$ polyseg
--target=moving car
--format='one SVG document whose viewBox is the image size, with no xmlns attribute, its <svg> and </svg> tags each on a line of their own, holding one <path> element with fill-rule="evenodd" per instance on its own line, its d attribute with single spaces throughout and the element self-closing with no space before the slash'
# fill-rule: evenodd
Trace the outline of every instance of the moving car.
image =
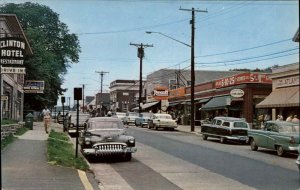
<svg viewBox="0 0 300 190">
<path fill-rule="evenodd" d="M 283 156 L 285 152 L 296 152 L 298 149 L 300 143 L 299 128 L 299 123 L 295 123 L 283 121 L 268 121 L 264 124 L 264 128 L 261 130 L 249 130 L 248 135 L 251 147 L 251 150 L 256 151 L 260 147 L 269 149 L 276 150 L 278 156 Z"/>
<path fill-rule="evenodd" d="M 203 123 L 201 127 L 201 132 L 203 140 L 207 140 L 208 136 L 209 137 L 219 138 L 221 143 L 225 143 L 228 140 L 241 141 L 247 143 L 247 135 L 249 128 L 250 130 L 249 124 L 244 120 L 246 119 L 231 117 L 216 117 L 213 119 L 211 124 L 207 123 Z"/>
<path fill-rule="evenodd" d="M 134 124 L 135 124 L 135 120 L 139 115 L 139 113 L 133 112 L 127 112 L 125 117 L 124 118 L 123 122 L 125 125 Z"/>
<path fill-rule="evenodd" d="M 67 129 L 68 133 L 72 136 L 72 135 L 76 134 L 77 126 L 77 113 L 76 111 L 74 112 L 69 112 L 68 128 Z M 86 123 L 89 118 L 91 117 L 90 114 L 81 112 L 79 112 L 79 117 L 78 121 L 79 125 L 78 126 L 78 131 L 80 131 L 84 129 L 86 127 L 87 123 Z"/>
<path fill-rule="evenodd" d="M 87 123 L 87 128 L 81 131 L 79 141 L 81 148 L 82 153 L 87 157 L 106 156 L 115 156 L 115 155 L 123 157 L 127 161 L 131 160 L 132 154 L 138 150 L 135 146 L 135 138 L 126 134 L 126 129 L 122 122 L 119 118 L 109 117 L 95 117 L 89 119 Z"/>
<path fill-rule="evenodd" d="M 153 128 L 157 130 L 159 128 L 174 130 L 176 127 L 177 129 L 177 124 L 176 120 L 172 119 L 172 116 L 170 114 L 166 114 L 156 113 L 157 114 L 153 114 L 153 115 L 150 119 L 148 123 L 148 127 L 149 129 Z"/>
<path fill-rule="evenodd" d="M 140 116 L 136 118 L 135 121 L 135 126 L 141 126 L 139 127 L 147 126 L 150 118 L 152 114 L 153 113 L 145 112 L 144 113 L 140 113 L 139 115 Z"/>
</svg>

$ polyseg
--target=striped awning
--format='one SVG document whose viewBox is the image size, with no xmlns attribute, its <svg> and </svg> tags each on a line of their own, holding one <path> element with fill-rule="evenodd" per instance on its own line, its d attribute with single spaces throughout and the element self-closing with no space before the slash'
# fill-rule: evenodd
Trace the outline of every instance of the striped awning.
<svg viewBox="0 0 300 190">
<path fill-rule="evenodd" d="M 256 105 L 256 108 L 269 108 L 288 107 L 296 107 L 300 105 L 299 102 L 299 86 L 293 86 L 295 87 L 282 88 L 276 89 L 272 91 L 270 95 L 266 97 L 263 101 Z"/>
</svg>

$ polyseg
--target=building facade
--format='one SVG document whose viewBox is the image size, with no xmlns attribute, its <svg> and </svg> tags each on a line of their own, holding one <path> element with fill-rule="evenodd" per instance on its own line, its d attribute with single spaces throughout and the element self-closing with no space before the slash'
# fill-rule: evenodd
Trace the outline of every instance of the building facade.
<svg viewBox="0 0 300 190">
<path fill-rule="evenodd" d="M 139 80 L 116 80 L 110 83 L 110 92 L 111 110 L 115 112 L 125 112 L 130 111 L 136 107 L 138 106 L 139 92 Z M 143 80 L 143 84 L 144 86 L 144 82 Z"/>
<path fill-rule="evenodd" d="M 1 66 L 1 118 L 5 118 L 10 119 L 21 121 L 23 120 L 24 91 L 24 79 L 25 69 L 23 65 L 24 61 L 29 56 L 33 54 L 27 39 L 22 28 L 20 23 L 16 15 L 12 14 L 0 14 L 0 34 L 1 58 L 0 56 Z M 6 69 L 11 68 L 17 65 L 14 69 Z"/>
<path fill-rule="evenodd" d="M 281 66 L 272 70 L 272 74 L 269 76 L 272 80 L 272 91 L 270 95 L 257 105 L 257 108 L 267 110 L 271 115 L 271 117 L 274 121 L 278 115 L 282 115 L 285 120 L 289 116 L 300 115 L 299 104 L 300 95 L 299 92 L 299 62 L 297 63 L 290 64 Z"/>
</svg>

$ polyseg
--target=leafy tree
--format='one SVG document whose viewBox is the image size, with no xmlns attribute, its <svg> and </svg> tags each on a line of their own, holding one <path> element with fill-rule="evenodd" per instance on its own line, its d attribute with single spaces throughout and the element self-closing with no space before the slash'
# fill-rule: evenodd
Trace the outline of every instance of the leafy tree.
<svg viewBox="0 0 300 190">
<path fill-rule="evenodd" d="M 80 47 L 78 37 L 74 34 L 70 34 L 67 25 L 63 23 L 59 20 L 59 15 L 51 10 L 49 7 L 35 3 L 28 2 L 21 4 L 17 4 L 11 3 L 2 5 L 0 8 L 0 12 L 5 13 L 11 13 L 16 14 L 28 39 L 30 45 L 33 51 L 33 56 L 26 60 L 24 64 L 26 71 L 25 80 L 45 80 L 45 87 L 44 94 L 25 94 L 24 99 L 24 109 L 40 110 L 45 106 L 50 107 L 56 105 L 59 94 L 60 95 L 67 90 L 61 88 L 64 78 L 62 77 L 66 74 L 67 70 L 71 63 L 77 63 L 79 59 Z"/>
</svg>

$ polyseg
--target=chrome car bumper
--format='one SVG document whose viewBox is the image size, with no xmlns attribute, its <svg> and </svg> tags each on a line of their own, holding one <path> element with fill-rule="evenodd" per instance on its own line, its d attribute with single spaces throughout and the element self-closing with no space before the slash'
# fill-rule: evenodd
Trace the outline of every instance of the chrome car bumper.
<svg viewBox="0 0 300 190">
<path fill-rule="evenodd" d="M 297 153 L 298 147 L 293 146 L 289 146 L 288 149 L 290 151 L 296 151 Z"/>
<path fill-rule="evenodd" d="M 248 142 L 248 137 L 246 136 L 225 136 L 226 139 L 238 141 L 244 141 Z"/>
<path fill-rule="evenodd" d="M 126 147 L 128 146 L 124 143 L 96 143 L 98 144 L 94 144 L 92 148 L 84 148 L 82 151 L 83 154 L 86 155 L 102 156 L 109 155 L 115 155 L 127 153 L 134 153 L 138 150 L 137 149 L 136 147 Z"/>
<path fill-rule="evenodd" d="M 157 127 L 162 128 L 177 128 L 177 125 L 173 125 L 161 124 L 156 124 Z"/>
</svg>

